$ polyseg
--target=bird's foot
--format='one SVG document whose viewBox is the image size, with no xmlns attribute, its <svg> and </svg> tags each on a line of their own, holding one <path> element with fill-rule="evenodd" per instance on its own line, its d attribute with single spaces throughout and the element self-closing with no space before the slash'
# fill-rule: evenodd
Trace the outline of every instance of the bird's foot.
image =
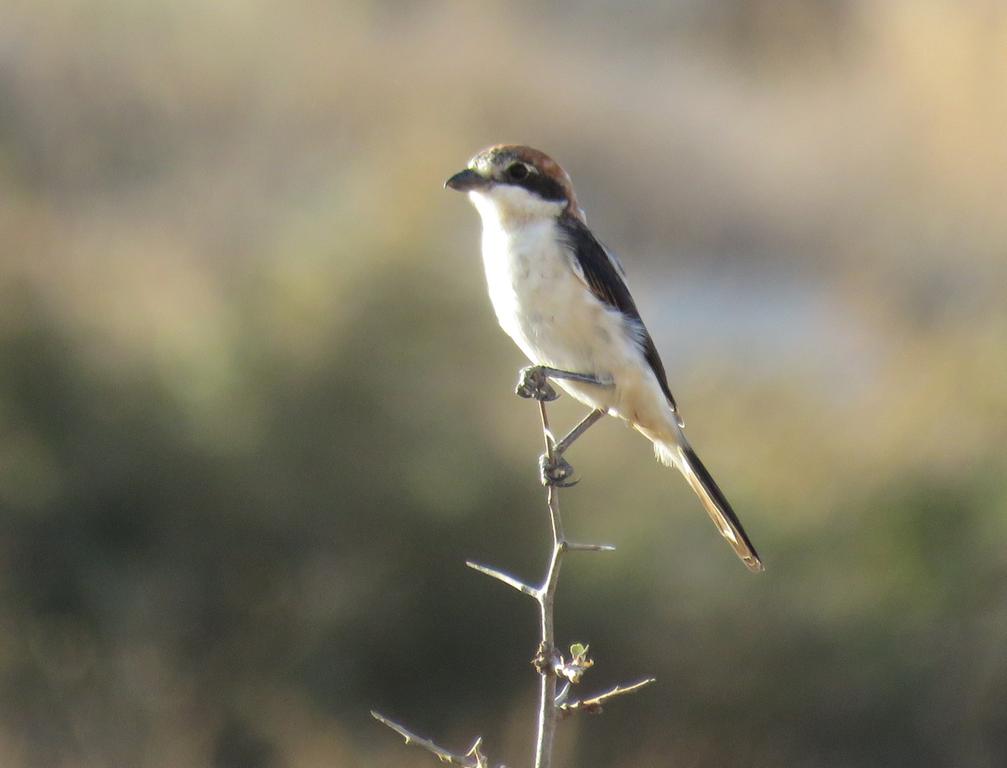
<svg viewBox="0 0 1007 768">
<path fill-rule="evenodd" d="M 580 481 L 573 478 L 575 468 L 559 455 L 552 458 L 547 454 L 542 454 L 539 459 L 540 476 L 543 486 L 570 487 L 576 484 Z"/>
<path fill-rule="evenodd" d="M 521 369 L 515 392 L 519 397 L 546 402 L 556 400 L 559 396 L 554 387 L 549 383 L 547 374 L 542 366 L 529 366 Z"/>
</svg>

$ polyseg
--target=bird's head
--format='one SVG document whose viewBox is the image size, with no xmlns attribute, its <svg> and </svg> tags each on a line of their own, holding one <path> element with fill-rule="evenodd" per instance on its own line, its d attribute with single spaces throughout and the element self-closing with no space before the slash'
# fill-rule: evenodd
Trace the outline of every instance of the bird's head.
<svg viewBox="0 0 1007 768">
<path fill-rule="evenodd" d="M 445 187 L 467 193 L 485 221 L 489 215 L 505 224 L 526 222 L 544 218 L 556 218 L 565 212 L 583 221 L 583 213 L 578 206 L 570 178 L 558 163 L 541 151 L 522 145 L 495 145 L 479 152 L 471 159 L 466 168 L 450 177 L 445 183 Z"/>
</svg>

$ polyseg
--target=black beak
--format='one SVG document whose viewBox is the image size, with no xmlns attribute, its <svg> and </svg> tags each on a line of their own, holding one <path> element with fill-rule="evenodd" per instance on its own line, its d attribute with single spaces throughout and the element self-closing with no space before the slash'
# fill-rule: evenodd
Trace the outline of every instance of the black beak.
<svg viewBox="0 0 1007 768">
<path fill-rule="evenodd" d="M 467 168 L 451 176 L 445 183 L 445 188 L 449 188 L 457 191 L 464 192 L 484 187 L 489 185 L 490 181 L 472 169 Z"/>
</svg>

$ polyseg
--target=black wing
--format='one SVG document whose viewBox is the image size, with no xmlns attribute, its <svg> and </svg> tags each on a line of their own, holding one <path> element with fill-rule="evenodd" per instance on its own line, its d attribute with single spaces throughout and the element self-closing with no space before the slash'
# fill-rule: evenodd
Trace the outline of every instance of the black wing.
<svg viewBox="0 0 1007 768">
<path fill-rule="evenodd" d="M 643 322 L 633 299 L 615 261 L 582 221 L 564 212 L 558 223 L 570 246 L 571 250 L 592 293 L 604 303 L 619 311 L 639 328 L 639 344 L 646 360 L 652 369 L 672 409 L 678 410 L 668 384 L 665 370 L 653 341 Z"/>
</svg>

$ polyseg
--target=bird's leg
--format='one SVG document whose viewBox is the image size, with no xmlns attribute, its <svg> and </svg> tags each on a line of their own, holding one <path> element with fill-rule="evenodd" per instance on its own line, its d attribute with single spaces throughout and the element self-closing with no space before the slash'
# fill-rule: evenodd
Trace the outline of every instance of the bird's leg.
<svg viewBox="0 0 1007 768">
<path fill-rule="evenodd" d="M 550 378 L 567 380 L 607 387 L 613 386 L 613 382 L 604 380 L 592 375 L 566 371 L 546 366 L 528 366 L 520 371 L 519 380 L 515 391 L 518 396 L 539 401 L 543 414 L 543 424 L 546 434 L 547 452 L 539 457 L 540 475 L 543 485 L 549 486 L 568 487 L 574 485 L 578 481 L 572 479 L 575 469 L 561 456 L 565 450 L 605 414 L 604 410 L 596 409 L 591 412 L 564 437 L 557 442 L 549 429 L 545 416 L 545 403 L 557 399 L 559 395 L 549 381 Z"/>
<path fill-rule="evenodd" d="M 515 392 L 518 396 L 528 399 L 534 399 L 544 403 L 557 399 L 559 395 L 548 381 L 549 378 L 558 379 L 563 379 L 602 386 L 612 386 L 613 382 L 602 380 L 593 375 L 566 371 L 546 366 L 529 366 L 521 369 Z"/>
<path fill-rule="evenodd" d="M 560 456 L 580 437 L 592 426 L 599 420 L 606 415 L 606 411 L 602 409 L 594 409 L 589 413 L 558 442 L 554 445 L 553 452 L 555 455 Z"/>
<path fill-rule="evenodd" d="M 606 415 L 606 411 L 596 408 L 577 424 L 567 435 L 557 442 L 551 442 L 551 450 L 547 453 L 540 456 L 540 475 L 543 485 L 553 485 L 561 487 L 569 487 L 579 482 L 572 479 L 574 472 L 572 465 L 563 458 L 563 453 L 596 422 Z"/>
</svg>

